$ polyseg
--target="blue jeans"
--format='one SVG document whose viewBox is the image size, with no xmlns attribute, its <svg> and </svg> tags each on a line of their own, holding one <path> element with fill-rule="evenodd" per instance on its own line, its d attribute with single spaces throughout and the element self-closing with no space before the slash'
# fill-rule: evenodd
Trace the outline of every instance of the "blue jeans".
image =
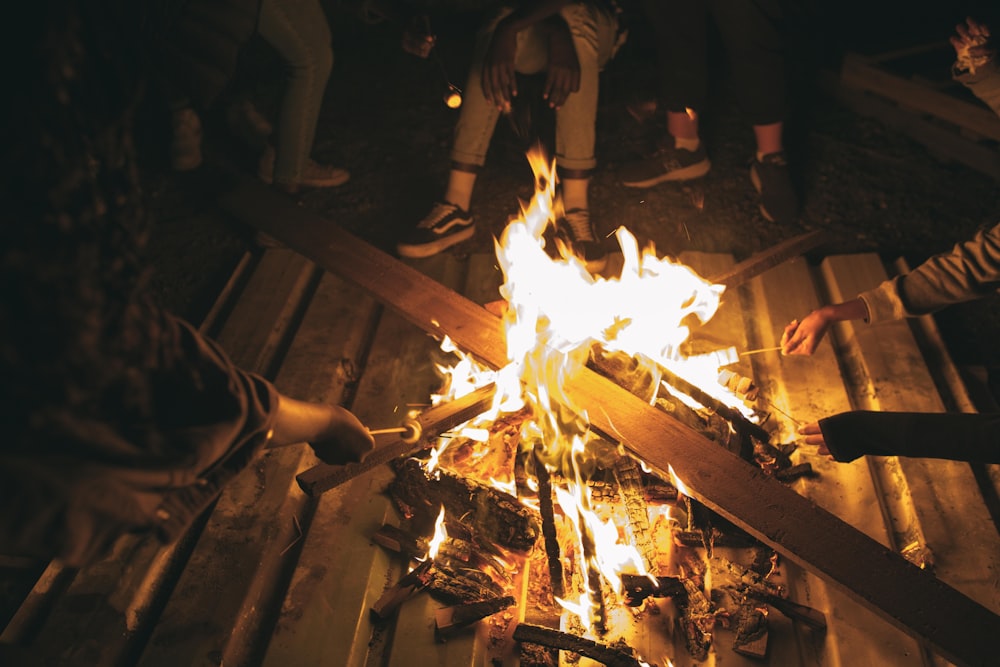
<svg viewBox="0 0 1000 667">
<path fill-rule="evenodd" d="M 560 13 L 570 28 L 580 67 L 580 90 L 570 94 L 562 107 L 556 110 L 556 162 L 560 167 L 570 170 L 589 170 L 595 167 L 595 131 L 600 71 L 613 56 L 617 45 L 617 21 L 613 16 L 588 3 L 573 3 L 563 8 Z M 485 98 L 481 83 L 482 65 L 495 27 L 512 9 L 504 8 L 480 31 L 468 80 L 464 92 L 464 101 L 455 130 L 451 157 L 453 161 L 479 166 L 483 165 L 500 111 Z M 518 33 L 515 68 L 518 73 L 533 74 L 546 70 L 549 44 L 537 24 Z"/>
<path fill-rule="evenodd" d="M 289 78 L 280 106 L 276 128 L 274 181 L 286 183 L 300 182 L 313 145 L 320 108 L 333 63 L 332 40 L 328 20 L 318 0 L 262 0 L 258 30 L 261 35 L 285 60 L 289 71 Z"/>
</svg>

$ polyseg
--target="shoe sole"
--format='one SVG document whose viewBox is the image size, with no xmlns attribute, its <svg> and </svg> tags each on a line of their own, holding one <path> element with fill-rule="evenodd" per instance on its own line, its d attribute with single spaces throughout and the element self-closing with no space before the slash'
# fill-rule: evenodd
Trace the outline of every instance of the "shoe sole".
<svg viewBox="0 0 1000 667">
<path fill-rule="evenodd" d="M 759 195 L 762 190 L 762 185 L 756 170 L 751 166 L 750 173 L 751 181 Z M 763 217 L 770 222 L 775 222 L 775 220 L 767 211 L 761 202 L 759 209 Z"/>
<path fill-rule="evenodd" d="M 461 231 L 439 239 L 432 243 L 417 245 L 413 245 L 397 244 L 397 253 L 402 257 L 418 259 L 432 256 L 441 252 L 452 246 L 469 239 L 474 235 L 475 230 L 474 225 L 470 225 L 469 227 Z"/>
<path fill-rule="evenodd" d="M 648 188 L 664 182 L 681 181 L 691 180 L 702 177 L 709 172 L 711 165 L 709 159 L 681 169 L 666 172 L 655 177 L 641 181 L 622 182 L 623 186 L 634 188 Z"/>
</svg>

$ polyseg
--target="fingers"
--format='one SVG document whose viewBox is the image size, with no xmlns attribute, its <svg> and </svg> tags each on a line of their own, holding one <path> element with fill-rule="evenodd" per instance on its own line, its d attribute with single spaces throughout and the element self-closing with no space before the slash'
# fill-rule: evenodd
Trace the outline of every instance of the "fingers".
<svg viewBox="0 0 1000 667">
<path fill-rule="evenodd" d="M 362 461 L 374 448 L 374 439 L 366 428 L 354 414 L 340 406 L 336 406 L 333 412 L 329 426 L 326 430 L 324 436 L 311 444 L 317 456 L 328 464 L 342 464 Z"/>
</svg>

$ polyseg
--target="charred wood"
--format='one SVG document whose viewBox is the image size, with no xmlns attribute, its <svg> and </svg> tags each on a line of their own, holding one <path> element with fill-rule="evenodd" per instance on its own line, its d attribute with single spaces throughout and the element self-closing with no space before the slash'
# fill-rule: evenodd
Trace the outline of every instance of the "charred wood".
<svg viewBox="0 0 1000 667">
<path fill-rule="evenodd" d="M 766 656 L 768 641 L 768 630 L 766 609 L 762 609 L 760 605 L 745 599 L 740 605 L 733 649 L 737 653 L 755 658 L 762 658 Z"/>
<path fill-rule="evenodd" d="M 776 478 L 782 481 L 792 481 L 804 477 L 811 477 L 815 476 L 815 472 L 809 462 L 804 462 L 786 468 L 777 470 L 774 474 Z"/>
<path fill-rule="evenodd" d="M 514 596 L 503 596 L 480 601 L 456 605 L 439 609 L 435 614 L 435 632 L 440 637 L 447 637 L 482 619 L 513 606 L 516 602 Z"/>
<path fill-rule="evenodd" d="M 712 635 L 716 618 L 711 603 L 697 583 L 692 578 L 683 578 L 679 580 L 685 589 L 684 603 L 680 605 L 682 614 L 678 621 L 681 625 L 686 647 L 691 656 L 700 661 L 707 659 L 712 642 Z"/>
<path fill-rule="evenodd" d="M 455 523 L 466 524 L 470 529 L 473 543 L 482 546 L 492 543 L 519 552 L 526 552 L 533 546 L 540 533 L 539 517 L 536 512 L 524 506 L 513 496 L 493 487 L 438 469 L 429 478 L 417 460 L 408 459 L 396 465 L 396 479 L 390 484 L 389 491 L 404 515 L 415 518 L 417 525 L 431 525 L 443 505 L 447 516 L 453 519 L 448 525 Z"/>
<path fill-rule="evenodd" d="M 817 609 L 793 602 L 785 598 L 752 590 L 748 592 L 748 596 L 767 604 L 791 619 L 799 621 L 816 630 L 825 631 L 827 627 L 827 623 L 825 615 Z"/>
<path fill-rule="evenodd" d="M 372 606 L 371 611 L 374 616 L 380 619 L 385 619 L 390 617 L 400 605 L 419 591 L 428 586 L 431 580 L 434 562 L 428 559 L 404 576 L 395 584 L 386 590 Z"/>
<path fill-rule="evenodd" d="M 628 606 L 638 606 L 648 597 L 658 598 L 663 597 L 678 597 L 681 604 L 686 604 L 687 590 L 679 578 L 666 576 L 657 577 L 655 582 L 648 576 L 629 574 L 621 574 L 623 590 L 625 594 L 625 601 Z"/>
<path fill-rule="evenodd" d="M 615 463 L 614 472 L 618 484 L 620 495 L 625 507 L 628 518 L 627 533 L 643 558 L 648 573 L 656 574 L 657 553 L 653 544 L 647 505 L 644 498 L 642 481 L 639 467 L 634 459 L 628 455 L 624 455 Z"/>
<path fill-rule="evenodd" d="M 437 598 L 449 604 L 454 604 L 479 601 L 502 596 L 505 591 L 489 575 L 479 570 L 463 567 L 453 567 L 436 561 L 430 571 L 426 585 L 429 591 Z"/>
<path fill-rule="evenodd" d="M 538 485 L 538 496 L 542 527 L 543 540 L 547 558 L 551 589 L 554 597 L 565 597 L 561 551 L 556 530 L 550 473 L 539 455 L 537 447 L 533 451 L 535 475 Z"/>
<path fill-rule="evenodd" d="M 536 644 L 570 652 L 598 661 L 610 667 L 638 667 L 642 664 L 631 648 L 624 645 L 620 647 L 600 643 L 581 637 L 561 632 L 554 629 L 521 623 L 515 628 L 513 638 L 519 642 Z"/>
<path fill-rule="evenodd" d="M 396 526 L 384 523 L 372 537 L 372 541 L 393 552 L 402 554 L 411 559 L 416 558 L 422 558 L 428 553 L 428 540 L 414 535 Z"/>
</svg>

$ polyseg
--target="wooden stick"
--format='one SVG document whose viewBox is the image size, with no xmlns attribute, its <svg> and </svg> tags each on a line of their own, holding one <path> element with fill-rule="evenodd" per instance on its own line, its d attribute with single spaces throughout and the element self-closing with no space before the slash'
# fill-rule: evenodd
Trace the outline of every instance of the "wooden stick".
<svg viewBox="0 0 1000 667">
<path fill-rule="evenodd" d="M 767 270 L 787 260 L 805 253 L 818 247 L 828 240 L 827 234 L 822 230 L 816 230 L 789 239 L 738 263 L 725 272 L 709 278 L 712 283 L 726 285 L 729 289 L 744 283 Z"/>
<path fill-rule="evenodd" d="M 765 352 L 769 352 L 781 350 L 782 346 L 778 346 L 770 347 L 751 350 L 739 353 L 740 356 L 745 356 L 752 355 Z"/>
</svg>

